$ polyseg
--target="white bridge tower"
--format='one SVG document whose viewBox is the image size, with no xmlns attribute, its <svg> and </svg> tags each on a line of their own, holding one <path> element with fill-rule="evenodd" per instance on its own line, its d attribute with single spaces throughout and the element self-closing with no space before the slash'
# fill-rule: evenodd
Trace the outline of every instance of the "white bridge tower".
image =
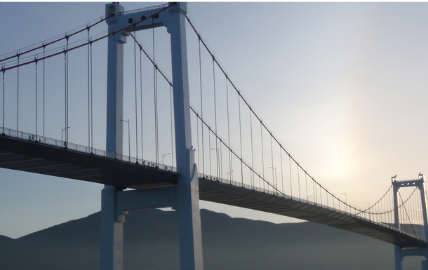
<svg viewBox="0 0 428 270">
<path fill-rule="evenodd" d="M 398 196 L 398 192 L 400 188 L 408 187 L 412 187 L 417 186 L 420 192 L 422 206 L 421 209 L 423 214 L 425 242 L 428 243 L 428 224 L 426 203 L 425 196 L 424 174 L 420 174 L 417 180 L 396 181 L 396 176 L 392 177 L 393 190 L 394 198 L 394 214 L 395 228 L 400 229 L 399 211 Z M 428 270 L 428 251 L 427 247 L 415 249 L 403 249 L 399 246 L 395 245 L 395 270 L 402 270 L 402 261 L 404 257 L 409 256 L 424 256 L 425 260 L 422 261 L 421 266 L 421 270 Z"/>
<path fill-rule="evenodd" d="M 123 118 L 123 46 L 130 31 L 138 31 L 165 26 L 171 37 L 171 54 L 173 82 L 173 94 L 177 171 L 179 175 L 177 185 L 172 187 L 161 187 L 138 190 L 124 191 L 114 186 L 106 185 L 102 192 L 100 270 L 123 270 L 123 228 L 124 216 L 128 210 L 147 208 L 170 207 L 176 209 L 179 228 L 180 265 L 183 270 L 203 270 L 202 246 L 199 201 L 198 176 L 191 141 L 191 131 L 188 74 L 185 17 L 187 10 L 187 3 L 175 3 L 167 8 L 161 7 L 125 14 L 122 6 L 117 3 L 106 4 L 106 14 L 109 33 L 113 33 L 108 40 L 107 108 L 107 129 L 106 150 L 111 157 L 122 154 L 123 122 L 119 121 Z M 129 24 L 129 30 L 120 30 Z"/>
</svg>

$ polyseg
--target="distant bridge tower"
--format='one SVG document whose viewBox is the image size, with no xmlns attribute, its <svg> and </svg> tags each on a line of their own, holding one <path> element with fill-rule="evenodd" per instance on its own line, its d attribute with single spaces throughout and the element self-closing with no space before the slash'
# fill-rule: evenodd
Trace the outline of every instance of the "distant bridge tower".
<svg viewBox="0 0 428 270">
<path fill-rule="evenodd" d="M 106 17 L 112 16 L 106 20 L 109 33 L 116 32 L 108 38 L 107 112 L 107 119 L 106 150 L 111 158 L 122 153 L 122 148 L 123 108 L 123 46 L 130 31 L 136 31 L 165 26 L 171 37 L 171 47 L 175 133 L 178 180 L 177 186 L 150 188 L 140 190 L 124 191 L 106 184 L 102 192 L 100 270 L 123 270 L 123 228 L 124 216 L 128 210 L 147 208 L 172 207 L 176 210 L 179 225 L 180 259 L 181 269 L 192 270 L 203 270 L 203 264 L 199 201 L 198 178 L 193 149 L 191 145 L 191 132 L 188 75 L 185 18 L 187 11 L 187 3 L 177 3 L 163 11 L 165 7 L 161 7 L 125 14 L 122 6 L 117 3 L 106 4 Z M 116 31 L 130 25 L 129 30 Z"/>
<path fill-rule="evenodd" d="M 427 212 L 425 196 L 424 175 L 419 173 L 419 179 L 415 180 L 397 181 L 396 176 L 392 177 L 394 200 L 394 212 L 395 228 L 400 229 L 400 225 L 398 203 L 398 189 L 405 187 L 412 187 L 417 186 L 420 192 L 422 206 L 422 210 L 424 225 L 424 239 L 427 244 L 428 242 L 428 227 Z M 421 248 L 417 249 L 403 249 L 399 246 L 395 245 L 395 270 L 402 270 L 402 261 L 404 257 L 409 256 L 424 256 L 425 260 L 422 261 L 421 266 L 421 270 L 428 270 L 428 247 Z"/>
</svg>

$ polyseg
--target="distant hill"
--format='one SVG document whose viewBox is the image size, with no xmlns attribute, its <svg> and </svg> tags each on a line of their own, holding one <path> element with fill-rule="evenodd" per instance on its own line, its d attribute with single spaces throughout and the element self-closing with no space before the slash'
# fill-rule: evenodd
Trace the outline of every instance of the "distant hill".
<svg viewBox="0 0 428 270">
<path fill-rule="evenodd" d="M 279 224 L 236 218 L 202 209 L 201 213 L 205 270 L 237 270 L 316 269 L 343 270 L 394 269 L 394 250 L 392 245 L 360 235 L 308 222 L 302 223 Z M 87 217 L 62 224 L 16 239 L 0 236 L 0 270 L 90 270 L 99 269 L 99 240 L 100 214 L 96 213 Z M 166 270 L 179 269 L 178 231 L 175 212 L 167 212 L 154 209 L 129 212 L 125 224 L 125 270 Z M 404 269 L 420 269 L 420 258 L 405 258 Z"/>
</svg>

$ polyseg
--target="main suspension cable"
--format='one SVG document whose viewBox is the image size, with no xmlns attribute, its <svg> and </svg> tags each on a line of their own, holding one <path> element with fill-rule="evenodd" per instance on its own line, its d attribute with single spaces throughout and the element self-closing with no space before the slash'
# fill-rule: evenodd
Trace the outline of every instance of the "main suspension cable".
<svg viewBox="0 0 428 270">
<path fill-rule="evenodd" d="M 201 122 L 203 125 L 207 127 L 208 131 L 214 135 L 219 141 L 222 144 L 229 150 L 229 152 L 233 154 L 237 159 L 241 161 L 243 165 L 244 165 L 250 170 L 254 172 L 267 186 L 273 189 L 271 190 L 277 191 L 277 193 L 282 195 L 282 196 L 290 198 L 291 197 L 287 195 L 282 192 L 275 187 L 265 179 L 258 173 L 256 171 L 252 170 L 250 165 L 248 164 L 232 149 L 217 135 L 219 134 L 214 134 L 213 130 L 201 117 L 191 106 L 190 108 L 191 110 Z"/>
<path fill-rule="evenodd" d="M 35 51 L 39 49 L 45 49 L 45 47 L 66 39 L 66 38 L 67 37 L 62 35 L 61 37 L 54 40 L 46 43 L 44 42 L 40 45 L 31 49 L 26 50 L 22 52 L 20 52 L 20 55 L 28 54 L 29 53 Z M 110 16 L 103 18 L 101 18 L 98 22 L 94 23 L 91 25 L 86 25 L 81 29 L 74 32 L 70 34 L 68 34 L 68 37 L 70 37 L 82 32 L 88 29 L 88 27 L 90 28 L 108 19 L 113 16 L 115 15 L 113 14 L 110 15 Z M 0 58 L 0 62 L 3 62 L 14 58 L 16 57 L 20 57 L 17 55 L 12 55 L 12 56 L 1 59 Z"/>
<path fill-rule="evenodd" d="M 212 53 L 188 17 L 186 15 L 186 19 L 202 44 L 210 55 L 212 56 L 214 61 L 217 65 L 226 78 L 226 80 L 230 83 L 237 93 L 240 98 L 242 99 L 249 109 L 253 113 L 260 123 L 274 139 L 281 149 L 283 151 L 289 156 L 289 162 L 293 161 L 296 165 L 296 166 L 302 170 L 304 174 L 308 176 L 317 186 L 319 186 L 321 193 L 321 189 L 326 191 L 326 196 L 330 195 L 331 196 L 339 201 L 339 202 L 356 211 L 364 212 L 369 210 L 372 208 L 377 206 L 377 204 L 381 199 L 376 203 L 365 210 L 358 209 L 355 207 L 350 205 L 346 202 L 343 201 L 339 198 L 333 194 L 324 187 L 301 166 L 291 155 L 281 144 L 276 137 L 274 137 L 272 133 L 262 121 L 261 119 L 254 111 L 238 89 L 230 79 L 229 77 Z M 291 171 L 290 172 L 290 189 L 292 193 Z"/>
<path fill-rule="evenodd" d="M 39 58 L 39 60 L 43 60 L 46 59 L 62 54 L 66 51 L 67 52 L 72 51 L 85 46 L 88 45 L 89 42 L 85 42 L 83 43 L 67 49 L 50 54 L 42 58 Z M 90 42 L 95 43 L 108 37 L 112 36 L 125 30 L 127 30 L 134 26 L 130 26 L 128 25 L 124 27 L 99 37 L 91 40 Z M 157 15 L 166 10 L 170 7 L 174 5 L 174 3 L 172 3 L 161 10 L 155 13 L 150 16 L 139 21 L 133 24 L 137 25 L 152 18 Z M 4 70 L 8 70 L 13 69 L 33 63 L 34 63 L 34 59 L 23 63 L 19 63 L 15 65 L 3 68 Z"/>
</svg>

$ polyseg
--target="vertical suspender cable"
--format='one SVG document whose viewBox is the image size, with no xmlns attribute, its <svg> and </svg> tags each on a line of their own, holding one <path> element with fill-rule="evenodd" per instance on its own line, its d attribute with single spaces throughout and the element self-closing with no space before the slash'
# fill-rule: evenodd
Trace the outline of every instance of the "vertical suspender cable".
<svg viewBox="0 0 428 270">
<path fill-rule="evenodd" d="M 414 196 L 412 196 L 408 201 L 408 207 L 409 205 L 408 210 L 409 208 L 408 212 L 408 216 L 409 222 L 411 225 L 413 221 L 413 206 L 412 208 L 413 200 Z"/>
<path fill-rule="evenodd" d="M 200 149 L 199 134 L 199 122 L 200 120 L 197 114 L 196 115 L 196 122 L 197 128 L 196 126 L 197 134 L 197 141 L 198 153 L 197 151 L 198 155 L 198 164 L 199 166 L 200 162 L 201 151 L 199 151 Z M 202 123 L 201 124 L 202 126 Z"/>
<path fill-rule="evenodd" d="M 307 175 L 305 172 L 305 177 L 306 187 L 306 191 L 307 201 L 309 201 L 308 198 L 308 186 L 307 179 Z"/>
<path fill-rule="evenodd" d="M 93 68 L 92 49 L 92 40 L 90 43 L 90 73 L 91 77 L 90 82 L 90 107 L 91 111 L 90 114 L 91 120 L 90 118 L 91 128 L 90 126 L 91 133 L 90 138 L 91 136 L 91 144 L 90 142 L 91 148 L 91 154 L 93 151 L 94 146 L 93 141 L 94 138 L 93 133 L 94 129 L 93 124 Z"/>
<path fill-rule="evenodd" d="M 174 165 L 174 145 L 173 128 L 173 88 L 171 84 L 170 86 L 170 117 L 171 135 L 171 167 L 175 166 Z"/>
<path fill-rule="evenodd" d="M 384 200 L 384 204 L 383 205 L 385 213 L 384 222 L 385 224 L 389 225 L 389 215 L 388 211 L 389 211 L 388 199 L 387 199 L 388 197 L 386 196 Z"/>
<path fill-rule="evenodd" d="M 416 208 L 418 204 L 417 203 L 417 197 L 415 197 L 415 199 L 413 201 L 413 206 L 411 207 L 412 215 L 412 219 L 414 223 L 415 224 L 419 224 L 419 215 L 417 211 L 416 213 Z"/>
<path fill-rule="evenodd" d="M 411 211 L 410 215 L 411 223 L 415 225 L 419 224 L 419 216 L 417 212 L 415 211 L 417 206 L 417 196 L 413 196 L 411 204 L 409 210 Z M 417 226 L 416 228 L 417 236 L 419 236 L 419 231 Z"/>
<path fill-rule="evenodd" d="M 271 140 L 271 161 L 272 175 L 272 179 L 273 183 L 272 185 L 274 189 L 275 194 L 276 192 L 275 179 L 275 175 L 274 170 L 275 172 L 276 168 L 274 168 L 273 155 L 273 145 L 272 140 L 273 142 L 272 135 L 273 134 L 270 134 Z"/>
<path fill-rule="evenodd" d="M 240 150 L 241 168 L 241 177 L 242 187 L 244 186 L 243 173 L 243 158 L 242 135 L 241 115 L 240 97 L 238 94 L 238 101 L 239 119 L 239 127 L 240 133 L 239 131 L 240 137 Z"/>
<path fill-rule="evenodd" d="M 157 66 L 155 63 L 154 68 L 154 101 L 155 125 L 155 138 L 156 158 L 156 166 L 160 165 L 159 164 L 159 154 L 158 135 L 158 118 L 157 99 Z M 153 46 L 153 60 L 156 64 L 155 51 L 155 31 L 153 27 L 153 34 L 152 38 Z M 154 25 L 154 19 L 152 16 L 152 22 Z"/>
<path fill-rule="evenodd" d="M 216 155 L 217 173 L 217 180 L 219 177 L 219 153 L 218 142 L 217 135 L 218 137 L 217 120 L 217 114 L 216 95 L 216 91 L 215 72 L 215 59 L 214 57 L 212 58 L 213 62 L 213 83 L 214 99 L 214 103 L 215 121 L 215 131 L 216 151 Z"/>
<path fill-rule="evenodd" d="M 280 154 L 281 170 L 281 175 L 282 189 L 282 193 L 286 194 L 285 193 L 284 185 L 283 170 L 283 164 L 282 151 L 282 147 L 283 146 L 279 145 L 280 149 Z"/>
<path fill-rule="evenodd" d="M 212 151 L 211 144 L 211 129 L 207 127 L 208 129 L 208 137 L 209 145 L 208 149 L 209 149 L 208 153 L 209 157 L 209 175 L 212 176 L 212 160 L 211 149 Z"/>
<path fill-rule="evenodd" d="M 423 229 L 422 229 L 424 225 L 423 220 L 422 212 L 417 210 L 419 210 L 419 205 L 421 205 L 422 201 L 421 202 L 421 197 L 418 197 L 418 202 L 417 200 L 415 204 L 415 208 L 414 208 L 416 213 L 417 223 L 421 226 L 418 226 L 420 232 L 419 233 L 419 237 L 423 239 L 425 239 L 425 237 Z"/>
<path fill-rule="evenodd" d="M 66 53 L 66 49 L 64 49 L 64 116 L 65 134 L 67 131 L 67 118 L 66 114 L 67 100 L 67 70 Z M 64 146 L 67 147 L 67 138 L 65 135 Z M 62 137 L 62 132 L 61 135 Z"/>
<path fill-rule="evenodd" d="M 202 81 L 202 76 L 201 57 L 201 40 L 200 36 L 198 36 L 199 46 L 198 45 L 199 55 L 199 69 L 200 93 L 200 101 L 201 115 L 201 119 L 203 119 L 203 100 Z M 202 150 L 202 170 L 204 176 L 205 174 L 205 164 L 204 145 L 204 132 L 203 124 L 201 124 Z"/>
<path fill-rule="evenodd" d="M 316 200 L 316 190 L 315 181 L 316 180 L 312 179 L 312 184 L 313 198 L 313 202 L 315 206 Z M 336 198 L 338 201 L 339 202 L 338 198 Z M 333 200 L 335 198 L 334 196 Z M 340 205 L 339 206 L 340 208 Z"/>
<path fill-rule="evenodd" d="M 45 141 L 45 45 L 43 45 L 43 138 Z"/>
<path fill-rule="evenodd" d="M 417 198 L 415 195 L 415 198 L 413 200 L 413 204 L 411 208 L 412 213 L 411 218 L 413 222 L 414 225 L 419 224 L 419 216 L 417 212 L 415 211 L 417 206 Z"/>
<path fill-rule="evenodd" d="M 36 139 L 37 141 L 38 131 L 38 61 L 36 57 L 35 62 L 35 68 L 36 78 L 35 82 L 36 84 L 35 89 L 36 101 L 35 120 L 36 118 L 35 124 L 36 122 Z"/>
<path fill-rule="evenodd" d="M 20 56 L 18 51 L 17 57 L 17 61 L 18 65 L 17 70 L 17 119 L 16 117 L 17 121 L 17 124 L 16 129 L 18 133 L 19 130 L 19 70 L 20 72 L 19 63 L 19 58 Z"/>
<path fill-rule="evenodd" d="M 289 154 L 289 165 L 290 179 L 290 195 L 292 198 L 292 182 L 291 167 L 291 157 Z"/>
<path fill-rule="evenodd" d="M 251 161 L 252 159 L 251 168 L 251 185 L 254 186 L 254 159 L 253 142 L 253 136 L 252 119 L 252 113 L 251 109 L 249 110 L 250 114 L 250 127 L 251 133 L 250 131 L 251 139 Z"/>
<path fill-rule="evenodd" d="M 154 71 L 154 100 L 155 104 L 154 108 L 155 114 L 155 139 L 156 157 L 156 164 L 158 167 L 159 161 L 159 151 L 158 132 L 158 117 L 157 98 L 157 66 L 155 66 Z"/>
<path fill-rule="evenodd" d="M 418 207 L 422 205 L 422 199 L 419 194 L 418 199 L 417 203 L 416 201 L 415 209 L 418 221 L 418 224 L 422 225 L 420 226 L 419 227 L 421 232 L 420 233 L 421 238 L 425 239 L 424 231 L 423 229 L 424 223 L 423 218 L 422 211 L 419 211 L 419 209 L 422 210 L 422 208 Z"/>
<path fill-rule="evenodd" d="M 89 38 L 90 40 L 89 33 L 90 29 L 88 26 L 87 28 L 88 43 L 87 50 L 87 61 L 88 59 L 87 65 L 88 75 L 87 79 L 88 87 L 88 105 L 87 103 L 88 109 L 88 152 L 91 152 L 91 135 L 90 137 L 91 131 L 91 119 L 90 96 L 90 77 L 91 79 L 90 72 L 90 49 Z"/>
<path fill-rule="evenodd" d="M 392 218 L 393 211 L 394 213 L 392 206 L 391 208 L 391 203 L 393 199 L 391 195 L 393 194 L 389 195 L 388 197 L 390 197 L 387 201 L 386 200 L 387 204 L 388 211 L 391 211 L 388 216 L 388 222 L 390 226 L 391 224 L 391 227 L 393 223 Z"/>
<path fill-rule="evenodd" d="M 228 138 L 228 142 L 229 148 L 231 144 L 230 135 L 230 121 L 229 104 L 228 85 L 228 78 L 226 75 L 226 93 L 227 111 L 227 120 Z M 229 162 L 230 184 L 232 180 L 232 172 L 233 174 L 232 165 L 232 154 L 230 150 L 229 151 Z"/>
<path fill-rule="evenodd" d="M 143 161 L 144 159 L 144 144 L 143 137 L 144 139 L 143 130 L 143 100 L 142 81 L 142 59 L 141 55 L 142 49 L 141 45 L 139 45 L 140 51 L 140 112 L 141 138 L 141 148 L 142 152 L 141 154 Z M 144 161 L 143 162 L 144 164 Z"/>
<path fill-rule="evenodd" d="M 420 198 L 419 196 L 416 196 L 414 202 L 414 207 L 412 207 L 414 217 L 413 217 L 415 224 L 422 225 L 421 220 L 422 222 L 422 219 L 420 211 L 418 211 L 418 207 Z M 420 236 L 420 233 L 419 234 Z"/>
<path fill-rule="evenodd" d="M 136 161 L 138 164 L 138 107 L 137 109 L 138 105 L 137 99 L 138 101 L 137 94 L 137 68 L 136 49 L 136 42 L 134 39 L 134 86 L 135 92 L 135 113 L 136 137 Z M 135 24 L 134 26 L 134 37 L 135 35 Z"/>
<path fill-rule="evenodd" d="M 67 43 L 66 60 L 66 76 L 67 74 L 66 83 L 66 119 L 67 123 L 66 127 L 69 127 L 69 66 L 68 47 L 68 43 L 69 39 L 67 36 Z M 68 137 L 69 133 L 67 128 L 65 132 L 66 134 L 66 139 L 68 145 Z"/>
<path fill-rule="evenodd" d="M 2 116 L 2 134 L 4 134 L 5 124 L 5 81 L 4 76 L 5 72 L 4 65 L 3 63 L 2 74 L 2 111 L 3 109 Z"/>
<path fill-rule="evenodd" d="M 298 188 L 299 200 L 301 200 L 300 187 L 300 177 L 299 168 L 297 165 L 297 169 L 298 183 Z"/>
<path fill-rule="evenodd" d="M 327 208 L 329 206 L 328 199 L 328 194 L 327 190 L 325 190 L 326 192 L 326 202 Z"/>
<path fill-rule="evenodd" d="M 418 211 L 419 215 L 419 218 L 421 226 L 420 227 L 422 239 L 425 239 L 424 225 L 423 212 L 422 213 L 423 208 L 421 207 L 422 203 L 422 197 L 419 197 L 419 201 L 416 209 L 420 209 L 420 211 Z"/>
<path fill-rule="evenodd" d="M 260 123 L 261 139 L 261 147 L 262 153 L 261 151 L 262 163 L 262 170 L 263 184 L 263 188 L 265 188 L 265 176 L 264 171 L 265 173 L 264 162 L 264 153 L 263 149 L 264 151 L 263 142 L 263 126 L 261 121 Z"/>
<path fill-rule="evenodd" d="M 424 222 L 422 210 L 421 204 L 422 206 L 422 197 L 419 197 L 419 201 L 417 203 L 417 207 L 416 205 L 415 209 L 419 209 L 421 210 L 416 212 L 419 214 L 419 221 L 421 233 L 420 236 L 421 234 L 422 239 L 425 239 L 424 226 L 425 225 Z"/>
<path fill-rule="evenodd" d="M 68 122 L 68 102 L 69 104 L 68 97 L 68 46 L 69 36 L 66 36 L 66 49 L 64 50 L 65 58 L 65 138 L 66 146 L 67 148 L 68 140 L 68 131 L 69 127 Z"/>
</svg>

